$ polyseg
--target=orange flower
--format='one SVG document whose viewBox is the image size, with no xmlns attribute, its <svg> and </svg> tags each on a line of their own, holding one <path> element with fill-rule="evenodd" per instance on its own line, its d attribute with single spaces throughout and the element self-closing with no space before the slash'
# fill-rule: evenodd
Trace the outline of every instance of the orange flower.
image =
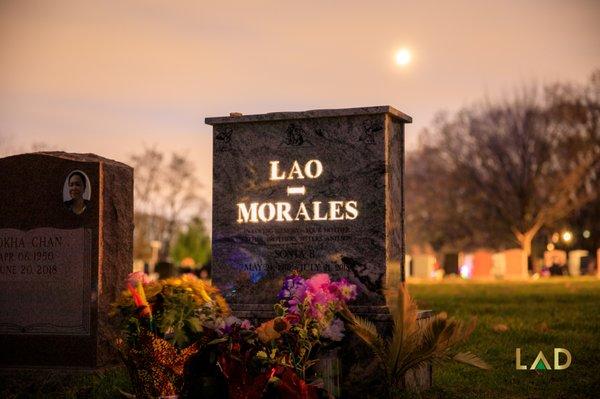
<svg viewBox="0 0 600 399">
<path fill-rule="evenodd" d="M 288 331 L 290 329 L 291 325 L 287 319 L 280 317 L 276 318 L 263 323 L 255 330 L 260 340 L 264 343 L 268 342 L 281 337 L 281 333 Z"/>
<path fill-rule="evenodd" d="M 266 343 L 278 338 L 281 336 L 277 330 L 276 332 L 275 325 L 275 320 L 273 319 L 263 323 L 255 330 L 257 334 L 259 339 L 264 343 Z"/>
</svg>

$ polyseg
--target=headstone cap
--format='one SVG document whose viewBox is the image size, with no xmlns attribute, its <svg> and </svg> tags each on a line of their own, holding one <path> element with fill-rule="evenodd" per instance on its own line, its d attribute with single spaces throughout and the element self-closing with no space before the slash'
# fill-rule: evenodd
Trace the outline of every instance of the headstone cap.
<svg viewBox="0 0 600 399">
<path fill-rule="evenodd" d="M 288 120 L 349 116 L 360 115 L 386 114 L 405 123 L 412 123 L 412 118 L 391 106 L 385 105 L 383 106 L 377 106 L 335 109 L 326 109 L 310 110 L 298 112 L 277 112 L 261 114 L 233 116 L 211 117 L 205 119 L 205 123 L 211 125 L 216 125 L 230 123 L 261 122 L 269 121 Z"/>
<path fill-rule="evenodd" d="M 40 152 L 34 152 L 11 155 L 0 159 L 20 158 L 27 157 L 44 157 L 60 158 L 73 161 L 86 162 L 95 162 L 108 164 L 129 169 L 133 169 L 132 167 L 124 163 L 91 153 L 69 153 L 61 151 L 42 151 Z"/>
</svg>

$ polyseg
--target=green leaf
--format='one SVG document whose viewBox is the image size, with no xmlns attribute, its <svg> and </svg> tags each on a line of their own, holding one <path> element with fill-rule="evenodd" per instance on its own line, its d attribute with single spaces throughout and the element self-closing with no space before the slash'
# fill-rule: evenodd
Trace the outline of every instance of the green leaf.
<svg viewBox="0 0 600 399">
<path fill-rule="evenodd" d="M 285 315 L 286 311 L 284 307 L 279 303 L 278 303 L 274 305 L 274 309 L 276 316 L 281 317 Z"/>
<path fill-rule="evenodd" d="M 476 355 L 470 352 L 461 352 L 453 356 L 453 359 L 458 362 L 470 365 L 481 369 L 490 370 L 491 368 L 487 363 Z"/>
<path fill-rule="evenodd" d="M 174 331 L 174 340 L 177 346 L 182 347 L 187 342 L 187 338 L 186 335 L 183 330 L 178 329 Z"/>
<path fill-rule="evenodd" d="M 191 317 L 193 318 L 188 318 L 187 321 L 188 326 L 192 332 L 196 332 L 195 333 L 203 331 L 203 328 L 199 319 L 195 317 Z"/>
<path fill-rule="evenodd" d="M 227 337 L 222 337 L 224 338 L 219 338 L 212 340 L 206 344 L 208 346 L 217 344 L 229 341 Z"/>
</svg>

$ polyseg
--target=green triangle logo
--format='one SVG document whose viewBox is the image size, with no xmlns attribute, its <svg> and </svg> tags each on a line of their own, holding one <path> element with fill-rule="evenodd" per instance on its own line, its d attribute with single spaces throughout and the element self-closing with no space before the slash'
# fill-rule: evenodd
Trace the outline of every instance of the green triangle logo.
<svg viewBox="0 0 600 399">
<path fill-rule="evenodd" d="M 550 364 L 549 364 L 542 351 L 540 351 L 533 364 L 530 369 L 531 370 L 535 369 L 536 370 L 551 370 Z"/>
<path fill-rule="evenodd" d="M 537 363 L 535 367 L 535 370 L 546 370 L 546 369 L 543 363 L 540 358 L 540 360 Z"/>
</svg>

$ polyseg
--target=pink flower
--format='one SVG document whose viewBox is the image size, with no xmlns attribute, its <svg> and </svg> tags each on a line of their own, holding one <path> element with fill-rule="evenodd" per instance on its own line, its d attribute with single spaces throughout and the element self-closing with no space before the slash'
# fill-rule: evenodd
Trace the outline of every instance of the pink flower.
<svg viewBox="0 0 600 399">
<path fill-rule="evenodd" d="M 339 281 L 331 284 L 333 290 L 340 301 L 347 302 L 356 298 L 357 294 L 357 289 L 356 285 L 350 283 L 345 279 L 343 278 Z"/>
<path fill-rule="evenodd" d="M 351 284 L 345 279 L 336 282 L 332 282 L 328 274 L 321 273 L 313 276 L 309 279 L 304 279 L 296 274 L 292 274 L 284 279 L 283 285 L 278 297 L 282 303 L 287 309 L 288 313 L 300 317 L 304 314 L 324 325 L 328 325 L 334 316 L 334 313 L 341 310 L 345 302 L 356 298 L 357 293 L 355 285 Z"/>
<path fill-rule="evenodd" d="M 249 330 L 252 328 L 252 324 L 251 323 L 247 318 L 240 323 L 240 328 L 242 329 Z"/>
<path fill-rule="evenodd" d="M 127 278 L 127 283 L 134 287 L 136 287 L 138 283 L 145 284 L 152 282 L 152 279 L 146 274 L 140 271 L 136 272 L 134 272 L 129 274 Z"/>
<path fill-rule="evenodd" d="M 314 292 L 319 291 L 323 289 L 327 289 L 330 283 L 329 275 L 324 273 L 320 273 L 315 275 L 306 281 L 306 285 L 308 290 Z"/>
<path fill-rule="evenodd" d="M 327 307 L 336 301 L 337 297 L 328 290 L 324 288 L 311 294 L 311 303 L 314 305 L 322 305 L 323 307 Z"/>
<path fill-rule="evenodd" d="M 310 293 L 305 301 L 305 305 L 307 309 L 310 316 L 311 317 L 319 322 L 324 322 L 328 312 L 335 298 L 327 291 L 322 290 L 315 293 Z"/>
</svg>

